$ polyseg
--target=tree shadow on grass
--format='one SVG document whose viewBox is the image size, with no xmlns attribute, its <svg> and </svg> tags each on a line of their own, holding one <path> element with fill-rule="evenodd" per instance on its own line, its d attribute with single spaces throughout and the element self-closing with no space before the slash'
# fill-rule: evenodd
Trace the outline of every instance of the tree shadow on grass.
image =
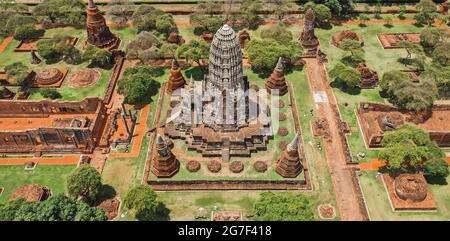
<svg viewBox="0 0 450 241">
<path fill-rule="evenodd" d="M 193 67 L 186 70 L 185 73 L 185 77 L 186 77 L 188 81 L 192 75 L 193 80 L 203 80 L 205 74 L 207 74 L 207 70 L 206 66 L 196 66 L 198 67 Z"/>
<path fill-rule="evenodd" d="M 111 186 L 107 184 L 104 184 L 100 189 L 97 200 L 97 204 L 98 204 L 107 199 L 113 198 L 116 197 L 117 193 L 115 189 Z"/>
<path fill-rule="evenodd" d="M 441 177 L 435 177 L 429 176 L 425 176 L 425 178 L 427 182 L 427 183 L 435 185 L 447 185 L 448 183 L 446 179 L 447 178 Z"/>
<path fill-rule="evenodd" d="M 330 86 L 333 88 L 337 88 L 348 94 L 353 95 L 359 95 L 361 93 L 361 89 L 359 87 L 353 88 L 351 88 L 347 86 L 339 81 L 334 81 L 330 83 Z"/>
</svg>

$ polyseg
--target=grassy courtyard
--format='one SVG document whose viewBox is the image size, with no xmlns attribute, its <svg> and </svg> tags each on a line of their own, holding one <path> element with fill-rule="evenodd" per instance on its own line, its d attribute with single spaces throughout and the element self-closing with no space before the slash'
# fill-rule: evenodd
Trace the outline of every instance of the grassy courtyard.
<svg viewBox="0 0 450 241">
<path fill-rule="evenodd" d="M 76 88 L 70 87 L 68 83 L 72 75 L 79 71 L 88 67 L 89 63 L 85 62 L 77 65 L 68 64 L 62 61 L 55 63 L 48 63 L 44 60 L 38 65 L 31 65 L 31 56 L 29 52 L 14 52 L 14 48 L 19 44 L 19 41 L 13 39 L 6 48 L 3 53 L 0 54 L 0 69 L 2 69 L 6 66 L 16 62 L 20 62 L 37 72 L 46 69 L 51 68 L 68 69 L 69 71 L 61 86 L 57 89 L 61 96 L 60 100 L 80 100 L 86 97 L 98 97 L 102 98 L 107 87 L 112 73 L 112 69 L 93 68 L 100 73 L 100 79 L 93 85 L 82 88 Z M 83 29 L 79 29 L 71 27 L 66 27 L 64 28 L 56 28 L 47 30 L 44 37 L 50 38 L 58 34 L 65 34 L 79 39 L 75 47 L 82 50 L 86 39 L 86 31 Z M 129 41 L 135 36 L 136 32 L 135 28 L 114 27 L 110 30 L 120 36 L 121 40 L 120 48 L 124 48 Z M 29 97 L 30 100 L 39 100 L 43 99 L 42 95 L 39 92 L 39 88 L 32 88 L 30 91 L 31 95 Z M 18 87 L 10 87 L 9 89 L 13 91 L 18 91 Z"/>
<path fill-rule="evenodd" d="M 21 165 L 19 166 L 0 166 L 0 187 L 4 188 L 3 194 L 0 195 L 0 202 L 7 201 L 16 188 L 18 188 L 26 184 L 38 184 L 49 187 L 51 190 L 53 195 L 63 193 L 65 193 L 66 177 L 75 169 L 75 165 L 38 165 L 34 170 L 30 171 L 25 171 L 23 166 Z"/>
</svg>

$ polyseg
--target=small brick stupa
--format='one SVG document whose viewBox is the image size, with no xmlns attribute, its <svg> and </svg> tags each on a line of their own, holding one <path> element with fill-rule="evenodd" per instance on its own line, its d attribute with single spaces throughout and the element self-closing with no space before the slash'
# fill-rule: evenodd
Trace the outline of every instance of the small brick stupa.
<svg viewBox="0 0 450 241">
<path fill-rule="evenodd" d="M 157 152 L 153 159 L 152 171 L 154 175 L 160 178 L 164 178 L 171 177 L 176 174 L 179 170 L 180 163 L 179 162 L 169 148 L 160 135 L 157 135 L 156 146 Z"/>
<path fill-rule="evenodd" d="M 87 16 L 86 20 L 87 38 L 88 43 L 95 46 L 99 48 L 106 48 L 109 50 L 113 50 L 117 48 L 120 42 L 120 40 L 117 36 L 112 33 L 106 23 L 105 19 L 95 4 L 93 0 L 89 0 L 87 10 L 86 12 Z"/>
<path fill-rule="evenodd" d="M 314 11 L 310 8 L 306 11 L 304 19 L 304 28 L 302 32 L 301 33 L 299 40 L 305 50 L 305 56 L 316 56 L 318 48 L 319 42 L 318 38 L 315 35 L 314 28 L 315 20 L 315 16 Z"/>
<path fill-rule="evenodd" d="M 183 87 L 186 83 L 186 82 L 181 72 L 181 70 L 179 64 L 176 59 L 173 59 L 172 62 L 172 66 L 170 71 L 169 72 L 169 79 L 167 85 L 166 91 L 169 95 L 170 94 L 177 89 Z"/>
<path fill-rule="evenodd" d="M 298 149 L 298 145 L 299 133 L 296 133 L 296 134 L 293 140 L 287 146 L 280 158 L 276 161 L 276 165 L 275 169 L 277 173 L 283 177 L 288 178 L 294 178 L 298 176 L 302 171 L 303 167 L 300 160 Z"/>
<path fill-rule="evenodd" d="M 280 57 L 275 68 L 270 76 L 267 80 L 265 84 L 267 91 L 273 95 L 277 95 L 281 96 L 285 95 L 288 91 L 288 87 L 284 76 L 284 67 L 282 58 Z M 272 91 L 274 90 L 279 90 L 277 91 Z"/>
</svg>

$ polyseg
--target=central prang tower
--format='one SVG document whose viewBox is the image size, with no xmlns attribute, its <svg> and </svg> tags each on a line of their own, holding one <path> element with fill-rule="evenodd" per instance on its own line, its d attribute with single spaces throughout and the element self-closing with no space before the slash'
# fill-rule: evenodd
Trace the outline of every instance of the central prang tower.
<svg viewBox="0 0 450 241">
<path fill-rule="evenodd" d="M 191 76 L 190 83 L 179 94 L 179 104 L 170 111 L 168 120 L 165 126 L 165 134 L 172 138 L 178 138 L 185 139 L 190 150 L 195 150 L 206 156 L 222 156 L 223 161 L 228 161 L 231 156 L 250 156 L 253 151 L 265 150 L 269 139 L 273 136 L 270 121 L 270 115 L 266 98 L 257 97 L 258 93 L 249 96 L 249 84 L 247 78 L 243 73 L 242 53 L 239 41 L 235 32 L 230 26 L 225 25 L 215 33 L 210 49 L 208 74 L 204 76 L 203 81 L 194 81 Z"/>
</svg>

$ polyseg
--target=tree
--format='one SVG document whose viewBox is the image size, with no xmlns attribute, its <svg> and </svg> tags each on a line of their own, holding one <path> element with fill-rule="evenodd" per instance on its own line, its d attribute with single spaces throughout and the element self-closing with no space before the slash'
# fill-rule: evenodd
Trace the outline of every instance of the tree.
<svg viewBox="0 0 450 241">
<path fill-rule="evenodd" d="M 320 23 L 329 22 L 327 21 L 331 20 L 332 16 L 330 8 L 323 4 L 318 4 L 314 5 L 313 9 L 315 13 L 316 20 L 317 20 L 320 25 Z"/>
<path fill-rule="evenodd" d="M 276 41 L 272 39 L 253 39 L 249 41 L 246 47 L 246 53 L 248 57 L 250 63 L 253 69 L 260 72 L 267 73 L 271 72 L 275 66 L 279 57 L 281 57 L 288 63 L 295 61 L 302 55 L 303 50 L 301 46 L 297 43 L 292 41 L 285 44 L 281 44 Z"/>
<path fill-rule="evenodd" d="M 428 27 L 421 31 L 420 38 L 422 47 L 427 50 L 433 49 L 434 47 L 440 43 L 446 42 L 448 38 L 448 34 L 443 29 L 434 27 Z"/>
<path fill-rule="evenodd" d="M 404 18 L 405 20 L 405 16 L 404 16 L 406 13 L 406 6 L 404 5 L 400 5 L 399 8 L 398 14 L 398 18 L 403 20 Z"/>
<path fill-rule="evenodd" d="M 155 20 L 155 29 L 157 32 L 162 34 L 166 36 L 166 37 L 169 36 L 170 33 L 173 32 L 177 31 L 177 28 L 172 16 L 173 15 L 167 14 L 164 14 L 157 16 Z"/>
<path fill-rule="evenodd" d="M 12 218 L 15 221 L 105 221 L 108 219 L 103 211 L 94 207 L 90 207 L 83 203 L 75 201 L 63 195 L 55 195 L 44 201 L 31 203 L 24 202 L 20 207 Z"/>
<path fill-rule="evenodd" d="M 262 39 L 270 39 L 274 40 L 280 44 L 287 44 L 292 41 L 293 37 L 292 32 L 288 30 L 287 29 L 285 25 L 281 23 L 277 24 L 270 27 L 260 31 L 262 32 L 260 34 Z"/>
<path fill-rule="evenodd" d="M 357 88 L 360 83 L 361 79 L 361 75 L 360 72 L 350 66 L 346 65 L 341 62 L 337 62 L 332 69 L 331 69 L 329 73 L 331 78 L 334 78 L 334 82 L 335 81 L 343 87 L 346 87 L 350 89 L 354 89 Z"/>
<path fill-rule="evenodd" d="M 404 81 L 410 81 L 410 77 L 405 72 L 398 70 L 393 70 L 384 73 L 380 82 L 379 81 L 379 85 L 382 91 L 386 93 L 391 97 L 392 97 L 392 93 L 391 92 L 393 91 L 392 86 Z"/>
<path fill-rule="evenodd" d="M 324 3 L 330 10 L 334 15 L 340 16 L 342 11 L 342 7 L 339 1 L 337 0 L 325 0 Z"/>
<path fill-rule="evenodd" d="M 40 94 L 45 98 L 49 98 L 53 100 L 56 99 L 57 99 L 62 97 L 60 93 L 55 89 L 51 88 L 44 88 L 39 90 Z"/>
<path fill-rule="evenodd" d="M 445 179 L 449 174 L 449 166 L 447 162 L 442 158 L 433 158 L 425 163 L 424 174 L 427 178 L 428 179 L 436 179 L 445 180 Z"/>
<path fill-rule="evenodd" d="M 111 63 L 111 58 L 112 56 L 110 51 L 104 49 L 98 48 L 92 45 L 88 45 L 88 46 L 82 55 L 82 59 L 86 61 L 90 61 L 92 65 L 101 67 L 105 67 L 109 64 Z"/>
<path fill-rule="evenodd" d="M 134 187 L 129 190 L 124 200 L 124 204 L 127 209 L 134 211 L 136 219 L 143 221 L 148 221 L 169 220 L 169 211 L 162 202 L 157 200 L 157 194 L 152 190 L 150 186 L 141 184 Z"/>
<path fill-rule="evenodd" d="M 199 65 L 201 65 L 201 60 L 203 59 L 207 59 L 209 55 L 209 48 L 210 48 L 208 43 L 202 40 L 199 41 L 195 40 L 191 40 L 191 41 L 180 46 L 177 50 L 176 54 L 177 58 L 181 57 L 185 58 L 187 62 L 192 61 L 196 62 Z"/>
<path fill-rule="evenodd" d="M 1 29 L 1 36 L 5 37 L 11 34 L 16 32 L 19 28 L 23 28 L 23 26 L 34 26 L 37 22 L 35 18 L 31 16 L 24 15 L 16 13 L 8 16 L 5 16 L 5 20 L 1 21 L 3 27 Z"/>
<path fill-rule="evenodd" d="M 90 201 L 94 201 L 99 193 L 102 186 L 101 176 L 99 172 L 93 167 L 89 165 L 80 165 L 77 169 L 68 176 L 67 181 L 67 188 L 69 196 L 77 200 L 82 199 L 86 199 Z"/>
<path fill-rule="evenodd" d="M 375 5 L 375 9 L 374 12 L 375 12 L 374 16 L 376 19 L 380 19 L 382 18 L 381 15 L 382 10 L 381 5 L 382 4 L 378 3 Z"/>
<path fill-rule="evenodd" d="M 385 24 L 383 24 L 387 27 L 392 27 L 393 21 L 393 20 L 392 16 L 388 15 L 384 17 L 384 20 Z"/>
<path fill-rule="evenodd" d="M 282 21 L 289 12 L 290 11 L 295 8 L 296 4 L 291 1 L 287 0 L 273 0 L 269 6 L 271 7 L 273 11 L 275 16 L 276 16 L 277 20 Z"/>
<path fill-rule="evenodd" d="M 310 221 L 315 219 L 314 214 L 314 210 L 313 205 L 309 198 L 302 194 L 286 193 L 262 192 L 260 196 L 259 200 L 255 203 L 253 208 L 256 220 L 263 221 Z"/>
<path fill-rule="evenodd" d="M 18 26 L 15 30 L 14 39 L 19 40 L 32 39 L 40 37 L 44 35 L 45 31 L 44 29 L 35 29 L 33 25 L 25 25 L 21 26 Z"/>
<path fill-rule="evenodd" d="M 159 46 L 161 43 L 159 39 L 150 32 L 144 31 L 142 31 L 132 40 L 127 44 L 126 48 L 126 52 L 127 58 L 133 59 L 137 59 L 139 57 L 139 53 L 154 46 Z"/>
<path fill-rule="evenodd" d="M 224 4 L 222 1 L 208 0 L 201 0 L 203 1 L 199 1 L 196 7 L 196 12 L 198 13 L 207 15 L 212 16 L 216 13 L 218 13 L 222 12 L 224 8 Z"/>
<path fill-rule="evenodd" d="M 430 25 L 434 22 L 434 18 L 437 16 L 436 11 L 436 4 L 431 0 L 421 0 L 416 6 L 416 8 L 419 12 L 415 14 L 414 18 L 418 23 L 423 24 Z"/>
<path fill-rule="evenodd" d="M 445 66 L 445 67 L 437 63 L 433 63 L 431 64 L 426 66 L 425 70 L 420 76 L 420 78 L 425 80 L 430 81 L 435 83 L 439 93 L 439 97 L 443 99 L 447 99 L 450 98 L 450 66 Z"/>
<path fill-rule="evenodd" d="M 5 202 L 1 202 L 0 205 L 0 221 L 13 221 L 16 214 L 21 207 L 26 204 L 26 201 L 23 199 L 14 199 L 16 200 L 12 200 Z"/>
<path fill-rule="evenodd" d="M 132 16 L 133 27 L 134 26 L 137 28 L 138 32 L 145 31 L 149 31 L 154 28 L 155 28 L 156 23 L 155 16 L 160 16 L 158 15 L 164 14 L 164 12 L 151 6 L 147 5 L 140 5 L 134 12 Z"/>
<path fill-rule="evenodd" d="M 444 42 L 446 43 L 438 43 L 432 53 L 432 58 L 434 62 L 439 64 L 442 66 L 450 66 L 450 43 L 448 42 Z"/>
<path fill-rule="evenodd" d="M 153 79 L 157 74 L 155 69 L 151 67 L 145 65 L 141 65 L 136 67 L 126 69 L 124 73 L 122 78 L 118 81 L 118 93 L 125 95 L 125 102 L 131 104 L 136 104 L 148 102 L 151 96 L 157 94 L 158 84 L 160 84 Z"/>
<path fill-rule="evenodd" d="M 388 91 L 392 93 L 391 102 L 397 106 L 401 110 L 405 110 L 417 112 L 429 111 L 432 108 L 434 101 L 437 97 L 438 92 L 435 83 L 430 81 L 422 81 L 419 83 L 415 83 L 411 81 L 404 81 L 399 83 L 392 86 Z"/>
<path fill-rule="evenodd" d="M 253 24 L 261 21 L 261 17 L 258 14 L 262 7 L 261 1 L 259 0 L 244 0 L 240 3 L 239 8 L 239 15 L 233 15 L 237 17 L 239 21 L 248 24 Z"/>
<path fill-rule="evenodd" d="M 381 144 L 384 148 L 379 152 L 379 157 L 387 161 L 387 167 L 392 172 L 415 172 L 423 170 L 426 162 L 436 158 L 442 159 L 443 153 L 439 148 L 435 142 L 431 140 L 429 134 L 423 130 L 412 125 L 402 125 L 395 130 L 385 134 Z"/>
<path fill-rule="evenodd" d="M 209 32 L 213 33 L 217 31 L 223 25 L 223 21 L 219 17 L 200 14 L 195 13 L 190 15 L 190 22 L 192 26 L 194 29 L 194 33 L 199 35 L 200 34 L 204 32 Z"/>
<path fill-rule="evenodd" d="M 85 3 L 81 0 L 44 0 L 33 9 L 33 14 L 39 19 L 41 23 L 64 24 L 81 24 L 85 22 Z"/>
<path fill-rule="evenodd" d="M 347 64 L 355 67 L 356 66 L 360 63 L 364 63 L 365 61 L 364 57 L 365 53 L 364 50 L 361 45 L 357 40 L 349 39 L 345 39 L 340 43 L 339 48 L 346 52 L 345 53 L 341 60 L 342 61 Z"/>
<path fill-rule="evenodd" d="M 107 5 L 107 9 L 106 13 L 111 16 L 113 21 L 117 23 L 124 24 L 125 24 L 130 20 L 133 13 L 133 11 L 135 7 L 134 3 L 130 0 L 111 0 Z"/>
<path fill-rule="evenodd" d="M 28 77 L 29 74 L 28 69 L 23 63 L 19 62 L 15 62 L 15 63 L 5 66 L 4 70 L 6 71 L 7 77 L 8 82 L 19 86 L 21 91 L 26 91 L 30 86 L 31 88 L 31 82 Z"/>
<path fill-rule="evenodd" d="M 59 53 L 56 51 L 54 41 L 50 39 L 42 39 L 44 40 L 40 40 L 37 45 L 37 51 L 40 56 L 46 60 L 55 59 L 59 57 Z"/>
<path fill-rule="evenodd" d="M 366 14 L 360 14 L 358 17 L 358 18 L 360 22 L 359 26 L 360 25 L 361 26 L 365 26 L 365 22 L 370 20 L 370 17 Z"/>
</svg>

